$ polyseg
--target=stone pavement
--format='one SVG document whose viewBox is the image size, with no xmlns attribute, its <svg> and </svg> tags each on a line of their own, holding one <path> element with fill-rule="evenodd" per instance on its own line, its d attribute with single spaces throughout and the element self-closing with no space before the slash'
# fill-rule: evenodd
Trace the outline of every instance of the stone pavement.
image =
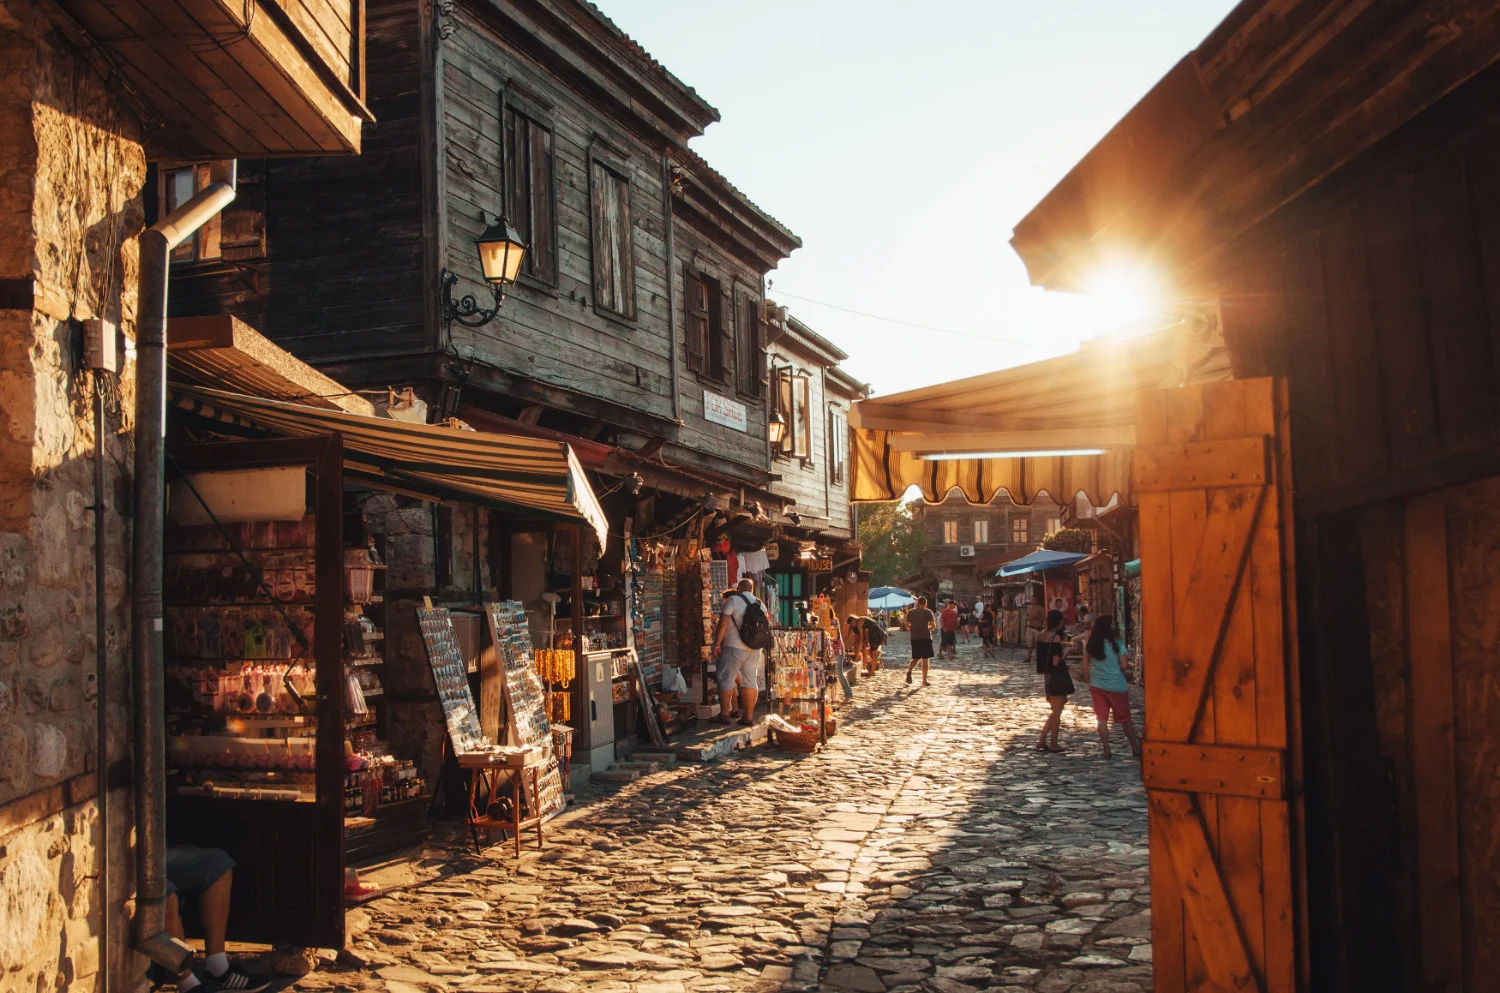
<svg viewBox="0 0 1500 993">
<path fill-rule="evenodd" d="M 937 664 L 930 687 L 907 687 L 898 668 L 862 681 L 828 749 L 812 756 L 756 748 L 719 763 L 668 768 L 613 791 L 593 789 L 552 825 L 544 853 L 531 848 L 517 862 L 503 843 L 478 856 L 435 842 L 422 865 L 441 876 L 350 911 L 348 946 L 368 963 L 360 971 L 326 963 L 292 987 L 299 990 L 500 991 L 643 993 L 727 993 L 738 990 L 797 990 L 1046 993 L 1137 993 L 1152 987 L 1144 791 L 1122 739 L 1111 761 L 1101 757 L 1085 690 L 1067 709 L 1060 756 L 1031 749 L 1047 708 L 1018 651 L 982 660 L 976 646 L 961 646 L 959 660 Z M 887 656 L 899 665 L 908 657 L 905 636 L 895 636 Z"/>
</svg>

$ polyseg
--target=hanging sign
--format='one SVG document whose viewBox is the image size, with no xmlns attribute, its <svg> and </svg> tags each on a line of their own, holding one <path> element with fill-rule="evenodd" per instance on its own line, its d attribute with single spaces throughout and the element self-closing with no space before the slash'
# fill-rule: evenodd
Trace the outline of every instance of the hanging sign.
<svg viewBox="0 0 1500 993">
<path fill-rule="evenodd" d="M 741 432 L 748 432 L 748 419 L 746 405 L 704 389 L 703 394 L 704 417 L 707 421 L 725 426 Z"/>
</svg>

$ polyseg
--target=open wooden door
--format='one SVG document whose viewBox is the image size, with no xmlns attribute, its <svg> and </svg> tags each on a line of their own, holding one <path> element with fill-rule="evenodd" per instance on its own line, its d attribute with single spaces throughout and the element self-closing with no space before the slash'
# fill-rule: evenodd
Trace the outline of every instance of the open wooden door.
<svg viewBox="0 0 1500 993">
<path fill-rule="evenodd" d="M 1306 949 L 1302 938 L 1300 764 L 1291 518 L 1284 385 L 1275 379 L 1254 379 L 1141 393 L 1132 479 L 1140 513 L 1143 649 L 1146 685 L 1146 737 L 1143 774 L 1149 800 L 1155 985 L 1157 993 L 1224 991 L 1288 993 L 1299 989 Z"/>
</svg>

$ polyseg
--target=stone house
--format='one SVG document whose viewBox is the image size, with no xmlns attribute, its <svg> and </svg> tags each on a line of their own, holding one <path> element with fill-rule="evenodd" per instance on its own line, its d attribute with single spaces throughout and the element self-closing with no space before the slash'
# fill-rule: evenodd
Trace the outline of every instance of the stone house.
<svg viewBox="0 0 1500 993">
<path fill-rule="evenodd" d="M 1039 493 L 1031 505 L 1017 505 L 1006 491 L 999 491 L 987 505 L 973 505 L 958 490 L 951 490 L 940 503 L 916 502 L 911 509 L 927 541 L 921 564 L 939 595 L 971 603 L 984 592 L 983 579 L 993 574 L 1001 562 L 1026 554 L 1038 547 L 1043 539 L 1061 527 L 1062 507 L 1046 492 Z"/>
<path fill-rule="evenodd" d="M 143 263 L 138 241 L 146 217 L 142 193 L 150 162 L 223 160 L 246 156 L 358 153 L 363 119 L 358 22 L 350 29 L 351 2 L 324 5 L 329 25 L 263 16 L 247 22 L 235 7 L 206 0 L 180 0 L 171 31 L 156 23 L 160 6 L 144 2 L 5 0 L 0 13 L 0 325 L 0 751 L 0 990 L 144 988 L 144 959 L 130 950 L 129 921 L 136 910 L 135 815 L 132 734 L 130 562 L 137 336 Z M 224 227 L 217 218 L 192 243 L 208 240 Z M 228 73 L 242 84 L 233 91 L 211 82 Z M 210 182 L 206 172 L 189 178 L 194 191 Z M 309 32 L 319 44 L 300 54 Z"/>
</svg>

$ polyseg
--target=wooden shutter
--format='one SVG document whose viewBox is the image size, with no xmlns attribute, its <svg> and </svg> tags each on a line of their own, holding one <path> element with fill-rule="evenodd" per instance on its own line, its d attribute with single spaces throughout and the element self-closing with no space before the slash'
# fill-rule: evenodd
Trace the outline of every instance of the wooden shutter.
<svg viewBox="0 0 1500 993">
<path fill-rule="evenodd" d="M 628 318 L 634 318 L 633 242 L 629 205 L 629 184 L 625 177 L 598 160 L 591 160 L 591 219 L 595 299 L 597 306 Z"/>
<path fill-rule="evenodd" d="M 1256 379 L 1141 393 L 1132 481 L 1140 511 L 1143 653 L 1148 708 L 1143 773 L 1150 813 L 1155 988 L 1160 993 L 1224 991 L 1293 993 L 1298 979 L 1300 759 L 1289 504 L 1283 387 L 1275 380 Z"/>
<path fill-rule="evenodd" d="M 236 197 L 221 214 L 222 221 L 219 242 L 221 257 L 227 261 L 245 261 L 265 258 L 267 253 L 266 238 L 266 179 L 263 161 L 243 161 L 238 164 Z"/>
<path fill-rule="evenodd" d="M 739 333 L 738 387 L 741 393 L 748 397 L 760 397 L 764 372 L 764 356 L 761 341 L 760 310 L 759 302 L 753 298 L 745 298 L 740 309 L 742 322 Z"/>
<path fill-rule="evenodd" d="M 786 424 L 786 428 L 778 454 L 790 455 L 795 447 L 796 425 L 796 405 L 794 401 L 794 383 L 793 370 L 789 367 L 781 367 L 774 371 L 773 377 L 774 398 L 777 412 L 781 414 Z"/>
<path fill-rule="evenodd" d="M 718 368 L 711 370 L 713 376 L 726 385 L 733 384 L 735 341 L 735 322 L 731 307 L 732 303 L 732 290 L 721 289 L 713 297 L 712 305 L 716 308 L 715 313 L 717 317 L 715 331 L 718 336 Z"/>
<path fill-rule="evenodd" d="M 811 410 L 810 377 L 805 374 L 793 374 L 792 403 L 795 416 L 790 423 L 793 427 L 793 456 L 809 461 L 812 455 L 811 446 Z"/>
<path fill-rule="evenodd" d="M 708 298 L 706 282 L 693 270 L 684 264 L 684 330 L 688 370 L 696 372 L 704 372 L 707 346 L 708 320 Z"/>
<path fill-rule="evenodd" d="M 504 108 L 504 125 L 502 151 L 504 171 L 504 201 L 506 218 L 529 245 L 522 272 L 551 285 L 556 283 L 556 235 L 553 176 L 553 134 L 551 128 L 513 106 L 507 104 Z"/>
</svg>

